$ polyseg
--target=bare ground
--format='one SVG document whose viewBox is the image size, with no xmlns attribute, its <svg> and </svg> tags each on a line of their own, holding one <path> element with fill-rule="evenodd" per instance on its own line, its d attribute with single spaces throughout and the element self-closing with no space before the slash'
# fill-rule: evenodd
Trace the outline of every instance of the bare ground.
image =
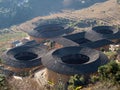
<svg viewBox="0 0 120 90">
<path fill-rule="evenodd" d="M 39 22 L 41 18 L 42 19 L 50 19 L 58 17 L 66 18 L 74 20 L 78 20 L 91 19 L 100 19 L 112 25 L 120 25 L 120 4 L 119 6 L 116 2 L 116 0 L 109 0 L 103 3 L 98 3 L 93 5 L 93 6 L 80 10 L 65 10 L 61 13 L 51 14 L 48 16 L 41 17 L 37 17 L 18 26 L 17 27 L 18 30 L 22 30 L 24 31 L 34 29 L 32 28 L 36 27 L 36 25 L 32 23 Z"/>
<path fill-rule="evenodd" d="M 39 85 L 35 79 L 33 78 L 23 78 L 23 80 L 17 80 L 13 78 L 12 78 L 10 79 L 9 80 L 10 90 L 43 90 Z"/>
</svg>

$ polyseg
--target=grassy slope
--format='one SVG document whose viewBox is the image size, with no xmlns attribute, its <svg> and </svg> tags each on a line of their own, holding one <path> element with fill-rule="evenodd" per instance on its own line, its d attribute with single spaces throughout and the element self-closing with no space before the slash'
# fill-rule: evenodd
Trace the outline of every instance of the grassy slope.
<svg viewBox="0 0 120 90">
<path fill-rule="evenodd" d="M 0 36 L 0 56 L 2 53 L 3 52 L 7 49 L 5 48 L 9 48 L 10 47 L 10 43 L 13 41 L 17 40 L 21 40 L 22 38 L 26 36 L 27 35 L 23 32 L 19 32 L 21 31 L 17 32 L 14 32 L 1 35 Z"/>
</svg>

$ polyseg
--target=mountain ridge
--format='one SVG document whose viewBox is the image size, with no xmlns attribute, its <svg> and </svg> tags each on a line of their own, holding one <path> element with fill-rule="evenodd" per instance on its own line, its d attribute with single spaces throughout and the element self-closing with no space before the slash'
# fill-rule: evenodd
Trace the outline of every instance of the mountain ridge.
<svg viewBox="0 0 120 90">
<path fill-rule="evenodd" d="M 31 20 L 25 22 L 19 25 L 18 24 L 17 30 L 21 30 L 23 31 L 30 30 L 36 27 L 38 27 L 33 23 L 38 22 L 43 19 L 47 19 L 58 18 L 58 17 L 60 18 L 64 18 L 74 20 L 92 19 L 96 19 L 105 21 L 106 22 L 111 25 L 120 25 L 120 7 L 116 2 L 116 0 L 109 0 L 103 3 L 99 3 L 92 6 L 91 7 L 80 10 L 66 10 L 61 13 L 52 14 L 47 16 L 41 17 L 42 16 L 34 18 Z"/>
</svg>

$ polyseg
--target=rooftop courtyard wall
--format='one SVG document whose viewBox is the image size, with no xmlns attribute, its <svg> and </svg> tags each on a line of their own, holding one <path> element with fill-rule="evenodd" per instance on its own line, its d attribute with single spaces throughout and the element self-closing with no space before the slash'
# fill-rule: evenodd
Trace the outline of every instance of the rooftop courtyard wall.
<svg viewBox="0 0 120 90">
<path fill-rule="evenodd" d="M 71 47 L 67 47 L 55 50 L 52 51 L 47 53 L 46 55 L 42 57 L 42 64 L 49 69 L 57 73 L 67 75 L 82 74 L 86 74 L 87 72 L 87 74 L 96 72 L 99 66 L 106 64 L 108 61 L 107 55 L 106 57 L 103 53 L 102 53 L 96 50 L 88 48 L 82 47 L 73 46 Z M 67 56 L 72 55 L 73 57 L 71 57 L 75 59 L 74 55 L 75 55 L 78 54 L 82 56 L 78 58 L 80 59 L 76 59 L 78 60 L 86 60 L 83 58 L 88 58 L 88 60 L 84 62 L 82 61 L 78 64 L 74 63 L 75 60 L 71 62 L 72 63 L 66 61 L 65 63 L 63 60 L 63 56 L 66 56 L 68 58 L 70 58 Z M 102 59 L 100 58 L 103 57 Z M 69 59 L 65 59 L 68 60 L 69 60 Z M 85 56 L 87 57 L 84 57 Z M 94 68 L 91 68 L 92 67 Z"/>
<path fill-rule="evenodd" d="M 23 46 L 16 47 L 12 49 L 11 49 L 4 53 L 2 57 L 4 61 L 3 62 L 4 64 L 17 68 L 29 68 L 41 65 L 41 56 L 44 52 L 44 50 L 42 50 L 42 48 L 27 46 L 23 45 Z"/>
<path fill-rule="evenodd" d="M 59 24 L 47 24 L 45 25 L 44 25 L 37 27 L 32 30 L 28 32 L 29 35 L 36 38 L 51 38 L 63 36 L 72 32 L 73 32 L 73 29 L 68 27 L 65 27 Z"/>
</svg>

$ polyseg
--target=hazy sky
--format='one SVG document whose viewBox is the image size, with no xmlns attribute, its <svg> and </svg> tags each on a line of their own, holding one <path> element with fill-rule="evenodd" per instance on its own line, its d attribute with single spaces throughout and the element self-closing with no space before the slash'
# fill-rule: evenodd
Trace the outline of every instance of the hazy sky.
<svg viewBox="0 0 120 90">
<path fill-rule="evenodd" d="M 33 18 L 37 16 L 41 16 L 48 15 L 52 13 L 60 12 L 65 9 L 69 9 L 76 10 L 88 7 L 94 4 L 100 2 L 105 1 L 107 0 L 0 0 L 0 27 L 9 26 L 9 25 L 17 23 L 21 23 L 25 21 Z"/>
</svg>

